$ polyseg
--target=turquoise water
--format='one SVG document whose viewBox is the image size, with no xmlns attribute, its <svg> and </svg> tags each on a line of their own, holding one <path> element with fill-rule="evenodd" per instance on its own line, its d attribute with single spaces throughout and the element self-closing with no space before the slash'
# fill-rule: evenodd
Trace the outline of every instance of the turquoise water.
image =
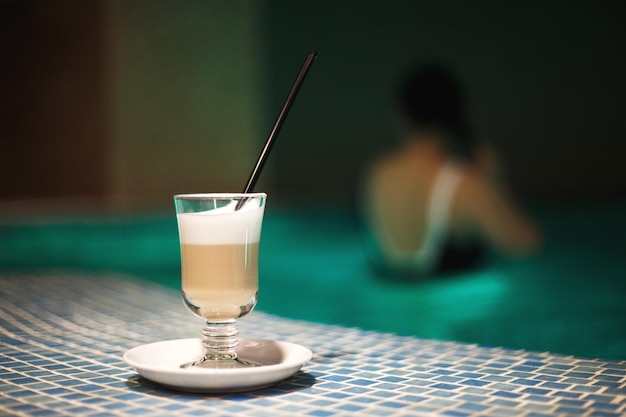
<svg viewBox="0 0 626 417">
<path fill-rule="evenodd" d="M 291 318 L 338 324 L 420 337 L 614 359 L 626 359 L 626 265 L 621 252 L 626 246 L 626 204 L 546 205 L 536 211 L 547 235 L 546 247 L 537 257 L 509 262 L 492 255 L 480 269 L 410 282 L 400 282 L 376 275 L 370 269 L 363 252 L 355 218 L 351 210 L 335 208 L 306 211 L 274 211 L 269 206 L 265 218 L 261 250 L 260 288 L 258 309 Z M 0 226 L 0 269 L 64 268 L 98 271 L 114 271 L 141 277 L 179 290 L 179 257 L 176 224 L 171 213 L 140 215 L 13 220 L 5 218 Z"/>
</svg>

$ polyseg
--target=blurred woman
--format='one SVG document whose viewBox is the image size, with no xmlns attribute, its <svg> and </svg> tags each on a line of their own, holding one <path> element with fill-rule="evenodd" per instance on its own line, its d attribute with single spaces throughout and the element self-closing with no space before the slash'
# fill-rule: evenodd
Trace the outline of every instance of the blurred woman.
<svg viewBox="0 0 626 417">
<path fill-rule="evenodd" d="M 421 67 L 410 73 L 401 89 L 398 102 L 401 115 L 409 129 L 406 138 L 398 148 L 376 160 L 369 168 L 363 185 L 365 214 L 372 258 L 377 268 L 406 275 L 425 275 L 444 270 L 472 267 L 479 261 L 485 249 L 490 247 L 508 256 L 519 256 L 536 251 L 540 242 L 540 232 L 514 202 L 502 185 L 498 177 L 494 153 L 474 136 L 467 121 L 465 97 L 459 83 L 442 67 L 430 65 Z"/>
</svg>

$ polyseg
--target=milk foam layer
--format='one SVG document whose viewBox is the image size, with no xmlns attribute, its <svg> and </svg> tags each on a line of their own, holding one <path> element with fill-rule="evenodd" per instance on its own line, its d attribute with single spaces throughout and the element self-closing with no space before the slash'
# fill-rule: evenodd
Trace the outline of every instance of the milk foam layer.
<svg viewBox="0 0 626 417">
<path fill-rule="evenodd" d="M 235 211 L 236 200 L 227 206 L 212 210 L 201 212 L 177 214 L 179 233 L 181 243 L 190 244 L 239 244 L 259 242 L 260 238 L 264 208 L 253 204 L 245 205 L 239 210 Z"/>
</svg>

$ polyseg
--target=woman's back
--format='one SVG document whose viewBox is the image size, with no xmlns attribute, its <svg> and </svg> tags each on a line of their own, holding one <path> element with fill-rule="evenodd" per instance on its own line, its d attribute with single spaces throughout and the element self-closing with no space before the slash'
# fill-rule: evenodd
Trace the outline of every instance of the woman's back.
<svg viewBox="0 0 626 417">
<path fill-rule="evenodd" d="M 422 248 L 427 227 L 427 209 L 434 180 L 444 162 L 442 158 L 435 149 L 416 144 L 412 144 L 399 151 L 386 157 L 372 167 L 366 187 L 367 193 L 368 216 L 370 224 L 384 244 L 383 250 L 387 252 L 400 252 L 415 253 Z"/>
<path fill-rule="evenodd" d="M 435 136 L 412 138 L 404 147 L 373 165 L 365 182 L 365 209 L 367 226 L 374 241 L 377 263 L 384 268 L 423 274 L 428 274 L 438 269 L 444 261 L 455 265 L 455 259 L 443 259 L 449 253 L 466 257 L 468 253 L 478 254 L 477 245 L 492 248 L 506 255 L 514 256 L 534 251 L 539 245 L 539 233 L 533 224 L 517 207 L 491 174 L 491 160 L 483 159 L 487 164 L 468 161 L 458 162 L 444 150 Z"/>
</svg>

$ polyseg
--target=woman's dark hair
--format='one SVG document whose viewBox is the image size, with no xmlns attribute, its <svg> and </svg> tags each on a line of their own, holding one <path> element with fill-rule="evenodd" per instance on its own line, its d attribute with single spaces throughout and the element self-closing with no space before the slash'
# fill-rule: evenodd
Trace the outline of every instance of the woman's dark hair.
<svg viewBox="0 0 626 417">
<path fill-rule="evenodd" d="M 410 72 L 401 86 L 399 97 L 400 111 L 415 128 L 433 128 L 442 130 L 445 134 L 446 144 L 450 152 L 461 158 L 471 158 L 474 145 L 474 140 L 468 125 L 466 111 L 466 98 L 462 87 L 455 77 L 443 67 L 435 64 L 431 64 L 418 67 Z"/>
</svg>

